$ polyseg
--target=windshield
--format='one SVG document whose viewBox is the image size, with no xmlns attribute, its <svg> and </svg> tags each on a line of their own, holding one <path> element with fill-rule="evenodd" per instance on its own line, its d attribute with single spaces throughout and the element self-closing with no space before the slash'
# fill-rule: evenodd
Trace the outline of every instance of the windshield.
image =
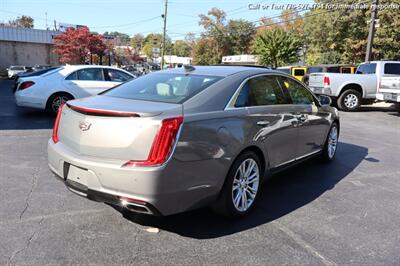
<svg viewBox="0 0 400 266">
<path fill-rule="evenodd" d="M 216 82 L 221 79 L 221 77 L 200 75 L 191 75 L 164 73 L 157 73 L 155 74 L 150 74 L 130 81 L 103 93 L 106 96 L 124 98 L 138 100 L 154 101 L 158 102 L 175 103 L 182 103 Z"/>
</svg>

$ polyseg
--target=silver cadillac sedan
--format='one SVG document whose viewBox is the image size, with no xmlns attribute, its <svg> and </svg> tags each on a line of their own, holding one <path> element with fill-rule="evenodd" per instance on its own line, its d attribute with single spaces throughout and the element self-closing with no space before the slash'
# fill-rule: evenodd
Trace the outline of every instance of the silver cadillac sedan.
<svg viewBox="0 0 400 266">
<path fill-rule="evenodd" d="M 326 161 L 333 160 L 337 148 L 340 125 L 338 111 L 330 106 L 330 99 L 324 95 L 318 98 L 302 83 L 288 75 L 264 68 L 237 66 L 188 66 L 184 68 L 156 72 L 128 82 L 92 97 L 69 101 L 59 109 L 52 136 L 48 143 L 48 155 L 49 167 L 66 185 L 73 192 L 93 200 L 122 206 L 131 211 L 154 215 L 169 215 L 208 205 L 227 217 L 243 216 L 254 208 L 260 193 L 263 180 L 277 172 L 311 157 L 317 156 Z"/>
</svg>

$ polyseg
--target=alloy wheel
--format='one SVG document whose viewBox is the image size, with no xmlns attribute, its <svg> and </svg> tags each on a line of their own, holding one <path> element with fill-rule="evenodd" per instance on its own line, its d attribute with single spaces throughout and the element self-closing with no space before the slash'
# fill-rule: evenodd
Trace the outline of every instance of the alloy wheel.
<svg viewBox="0 0 400 266">
<path fill-rule="evenodd" d="M 66 103 L 69 99 L 70 100 L 68 97 L 64 96 L 58 96 L 54 98 L 51 105 L 53 111 L 56 113 L 58 112 L 58 110 L 62 104 Z"/>
<path fill-rule="evenodd" d="M 253 204 L 257 194 L 260 178 L 260 173 L 259 168 L 257 163 L 254 159 L 250 158 L 243 161 L 240 165 L 237 170 L 233 181 L 232 192 L 232 198 L 234 207 L 240 212 L 244 212 L 249 209 L 252 204 Z"/>
<path fill-rule="evenodd" d="M 328 155 L 331 160 L 335 154 L 337 146 L 338 138 L 338 132 L 336 126 L 333 126 L 330 131 L 328 139 Z"/>
<path fill-rule="evenodd" d="M 358 104 L 358 97 L 356 95 L 349 93 L 351 94 L 346 95 L 345 99 L 344 100 L 344 104 L 346 107 L 351 109 L 356 107 Z"/>
</svg>

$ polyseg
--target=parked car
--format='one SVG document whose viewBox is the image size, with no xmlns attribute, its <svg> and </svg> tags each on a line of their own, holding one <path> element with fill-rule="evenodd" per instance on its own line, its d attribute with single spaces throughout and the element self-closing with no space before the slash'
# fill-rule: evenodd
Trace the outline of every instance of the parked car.
<svg viewBox="0 0 400 266">
<path fill-rule="evenodd" d="M 309 77 L 311 73 L 341 73 L 354 74 L 356 71 L 357 67 L 353 65 L 347 64 L 321 64 L 319 65 L 314 65 L 307 67 L 307 69 L 306 73 L 303 77 L 302 80 L 305 84 L 309 85 Z"/>
<path fill-rule="evenodd" d="M 397 109 L 400 113 L 400 75 L 397 74 L 397 76 L 383 76 L 379 85 L 377 96 L 377 99 L 383 101 L 391 103 L 395 103 Z M 392 69 L 394 74 L 398 72 L 400 72 L 400 69 L 395 70 L 395 66 Z M 400 68 L 400 65 L 396 65 L 396 68 Z"/>
<path fill-rule="evenodd" d="M 17 74 L 27 72 L 27 70 L 28 70 L 26 66 L 10 66 L 7 70 L 8 78 L 11 79 L 15 78 L 15 77 Z"/>
<path fill-rule="evenodd" d="M 133 65 L 126 65 L 128 66 L 123 66 L 125 67 L 121 68 L 129 72 L 137 77 L 138 77 L 144 74 L 144 72 L 137 71 L 139 70 Z"/>
<path fill-rule="evenodd" d="M 19 83 L 20 83 L 19 79 L 22 78 L 32 77 L 36 76 L 40 76 L 48 72 L 60 68 L 58 67 L 49 67 L 51 68 L 47 68 L 40 70 L 39 70 L 32 72 L 27 72 L 21 73 L 16 75 L 15 78 L 13 89 L 13 92 L 15 92 L 17 88 Z"/>
<path fill-rule="evenodd" d="M 286 74 L 258 67 L 222 66 L 187 66 L 180 68 L 154 72 L 123 84 L 94 97 L 69 101 L 61 107 L 56 119 L 52 137 L 48 143 L 48 153 L 49 167 L 67 186 L 71 191 L 90 199 L 122 206 L 131 211 L 154 215 L 170 215 L 210 204 L 220 213 L 229 217 L 243 216 L 252 209 L 260 193 L 260 187 L 264 179 L 285 168 L 314 156 L 319 156 L 327 161 L 334 159 L 337 146 L 340 126 L 338 112 L 335 108 L 329 106 L 330 98 L 324 95 L 319 99 L 300 82 Z"/>
<path fill-rule="evenodd" d="M 339 109 L 346 111 L 357 111 L 361 104 L 370 104 L 376 101 L 377 97 L 377 89 L 383 76 L 388 74 L 397 73 L 396 75 L 400 75 L 400 61 L 370 61 L 372 62 L 363 63 L 359 65 L 355 74 L 323 73 L 314 73 L 310 75 L 309 86 L 312 91 L 317 94 L 324 94 L 333 97 L 337 102 Z"/>
<path fill-rule="evenodd" d="M 37 64 L 33 66 L 32 69 L 33 71 L 37 71 L 47 69 L 53 67 L 50 65 L 39 65 Z"/>
<path fill-rule="evenodd" d="M 293 76 L 294 77 L 299 80 L 302 81 L 302 80 L 306 73 L 307 69 L 307 67 L 299 66 L 287 66 L 283 67 L 279 67 L 275 70 L 280 71 L 286 73 Z"/>
<path fill-rule="evenodd" d="M 136 77 L 128 72 L 114 67 L 90 65 L 67 65 L 39 76 L 31 76 L 19 79 L 18 87 L 15 93 L 15 98 L 17 106 L 31 107 L 46 110 L 52 114 L 57 114 L 59 106 L 69 100 L 79 98 L 95 95 L 103 91 L 111 88 Z"/>
</svg>

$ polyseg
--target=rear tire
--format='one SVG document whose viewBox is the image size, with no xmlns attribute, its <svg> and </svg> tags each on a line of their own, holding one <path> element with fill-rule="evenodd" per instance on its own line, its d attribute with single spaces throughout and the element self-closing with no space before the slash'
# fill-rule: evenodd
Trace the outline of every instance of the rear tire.
<svg viewBox="0 0 400 266">
<path fill-rule="evenodd" d="M 357 91 L 353 89 L 350 89 L 343 92 L 338 99 L 337 103 L 340 110 L 347 111 L 354 111 L 358 110 L 361 104 L 362 100 L 362 95 Z"/>
<path fill-rule="evenodd" d="M 217 213 L 227 218 L 237 218 L 245 215 L 253 209 L 260 193 L 260 189 L 262 181 L 263 172 L 262 166 L 258 157 L 253 151 L 246 151 L 237 158 L 230 169 L 226 178 L 225 183 L 219 196 L 213 208 Z"/>
<path fill-rule="evenodd" d="M 333 160 L 335 156 L 337 148 L 339 136 L 339 130 L 338 125 L 335 121 L 331 126 L 323 149 L 321 157 L 322 161 L 327 162 L 329 162 Z"/>
<path fill-rule="evenodd" d="M 53 94 L 48 100 L 46 106 L 46 110 L 50 115 L 55 116 L 57 115 L 59 107 L 63 104 L 70 100 L 74 99 L 70 94 L 66 93 L 55 93 L 57 94 Z"/>
</svg>

